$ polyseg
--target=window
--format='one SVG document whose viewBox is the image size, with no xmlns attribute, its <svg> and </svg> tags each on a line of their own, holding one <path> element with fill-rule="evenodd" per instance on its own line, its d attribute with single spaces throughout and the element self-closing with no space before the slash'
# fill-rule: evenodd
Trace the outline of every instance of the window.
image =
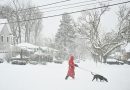
<svg viewBox="0 0 130 90">
<path fill-rule="evenodd" d="M 7 37 L 7 42 L 9 42 L 9 37 Z"/>
<path fill-rule="evenodd" d="M 3 36 L 1 36 L 1 40 L 3 43 Z"/>
</svg>

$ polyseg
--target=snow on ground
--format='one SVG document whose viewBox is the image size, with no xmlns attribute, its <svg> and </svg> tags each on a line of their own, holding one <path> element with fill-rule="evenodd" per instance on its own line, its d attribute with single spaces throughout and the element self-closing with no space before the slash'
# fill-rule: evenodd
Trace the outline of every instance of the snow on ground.
<svg viewBox="0 0 130 90">
<path fill-rule="evenodd" d="M 108 65 L 97 63 L 99 64 L 95 64 L 92 62 L 83 62 L 77 64 L 82 68 L 76 68 L 75 73 L 76 71 L 76 76 L 75 80 L 74 80 L 70 78 L 67 80 L 64 79 L 66 75 L 68 67 L 67 62 L 65 62 L 62 64 L 49 63 L 46 65 L 33 65 L 29 64 L 25 65 L 15 65 L 9 64 L 5 62 L 5 63 L 0 64 L 0 90 L 130 90 L 130 85 L 129 87 L 130 81 L 130 66 L 128 65 Z M 93 76 L 86 70 L 89 70 L 98 73 L 107 77 L 109 82 L 99 82 L 94 81 L 94 82 L 91 81 Z"/>
</svg>

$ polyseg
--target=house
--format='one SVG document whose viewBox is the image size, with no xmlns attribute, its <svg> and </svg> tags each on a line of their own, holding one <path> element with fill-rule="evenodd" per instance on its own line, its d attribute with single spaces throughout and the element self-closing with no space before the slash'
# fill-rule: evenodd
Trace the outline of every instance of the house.
<svg viewBox="0 0 130 90">
<path fill-rule="evenodd" d="M 125 51 L 125 55 L 128 61 L 129 58 L 130 60 L 130 43 L 126 43 L 128 44 L 124 47 Z"/>
<path fill-rule="evenodd" d="M 124 48 L 126 52 L 130 52 L 130 43 L 127 43 L 125 47 Z"/>
<path fill-rule="evenodd" d="M 114 57 L 119 59 L 117 60 L 122 60 L 126 62 L 129 58 L 130 60 L 130 43 L 125 43 L 127 44 L 121 45 L 121 52 L 117 52 L 119 53 L 117 54 L 116 55 L 117 51 L 115 54 L 115 56 Z"/>
<path fill-rule="evenodd" d="M 29 52 L 34 52 L 38 50 L 39 46 L 34 45 L 29 43 L 20 43 L 16 45 L 18 47 L 23 50 L 27 50 L 28 52 L 31 51 Z"/>
<path fill-rule="evenodd" d="M 11 29 L 8 23 L 7 19 L 0 19 L 0 52 L 7 52 L 8 51 L 10 46 L 12 43 L 13 36 L 12 35 Z"/>
<path fill-rule="evenodd" d="M 13 57 L 16 57 L 19 53 L 21 56 L 21 58 L 25 56 L 28 57 L 32 54 L 35 54 L 33 53 L 37 51 L 39 47 L 35 45 L 28 43 L 18 43 L 20 44 L 16 44 L 16 45 L 12 47 L 12 52 L 11 52 Z"/>
</svg>

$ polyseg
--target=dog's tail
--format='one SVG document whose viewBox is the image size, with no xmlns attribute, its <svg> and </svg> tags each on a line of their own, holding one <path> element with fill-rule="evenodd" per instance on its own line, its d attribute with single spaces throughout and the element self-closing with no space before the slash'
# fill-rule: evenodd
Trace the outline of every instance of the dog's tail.
<svg viewBox="0 0 130 90">
<path fill-rule="evenodd" d="M 91 73 L 92 75 L 96 75 L 92 72 Z"/>
</svg>

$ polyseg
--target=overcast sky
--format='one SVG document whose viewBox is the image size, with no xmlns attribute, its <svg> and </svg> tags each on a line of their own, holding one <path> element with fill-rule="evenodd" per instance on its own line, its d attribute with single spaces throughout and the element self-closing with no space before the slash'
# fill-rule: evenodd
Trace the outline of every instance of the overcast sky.
<svg viewBox="0 0 130 90">
<path fill-rule="evenodd" d="M 40 9 L 45 12 L 44 14 L 45 18 L 47 16 L 61 14 L 65 12 L 69 12 L 81 10 L 88 8 L 92 8 L 97 6 L 97 4 L 93 4 L 90 3 L 95 3 L 95 1 L 97 2 L 100 1 L 107 1 L 107 0 L 71 0 L 69 1 L 53 5 L 41 7 Z M 57 16 L 59 17 L 55 17 L 47 18 L 43 19 L 43 30 L 42 32 L 44 37 L 52 37 L 50 38 L 54 37 L 54 36 L 57 31 L 57 30 L 59 27 L 60 22 L 59 21 L 61 20 L 61 16 Z M 118 9 L 116 8 L 119 6 L 112 6 L 114 7 L 110 7 L 110 11 L 106 12 L 103 17 L 102 20 L 102 29 L 103 29 L 107 32 L 112 30 L 113 28 L 114 30 L 117 24 L 117 18 L 116 13 Z M 33 5 L 38 6 L 44 5 L 57 2 L 61 1 L 65 1 L 63 0 L 27 0 L 31 2 L 32 2 Z M 113 0 L 109 3 L 111 4 L 124 1 L 129 1 L 127 0 Z M 64 5 L 76 3 L 81 2 L 83 2 L 86 1 L 85 3 L 77 4 L 72 6 L 72 5 L 62 7 Z M 82 5 L 82 7 L 71 8 L 67 9 L 59 10 L 60 9 L 68 7 L 79 6 L 77 5 Z M 76 14 L 71 14 L 75 19 L 81 14 L 79 13 L 74 13 Z M 0 0 L 0 3 L 6 3 L 10 1 L 12 0 L 2 0 L 2 1 Z M 61 6 L 61 7 L 53 8 L 57 6 Z M 91 5 L 85 5 L 87 4 L 91 4 Z M 57 10 L 55 11 L 50 11 L 52 10 Z M 50 9 L 47 9 L 48 8 Z"/>
<path fill-rule="evenodd" d="M 59 21 L 61 20 L 61 16 L 57 17 L 55 17 L 51 18 L 43 19 L 43 26 L 44 24 L 43 32 L 46 37 L 50 37 L 54 36 L 57 31 L 57 30 L 59 27 L 60 22 Z M 110 11 L 105 13 L 102 19 L 103 27 L 102 25 L 103 30 L 104 28 L 107 32 L 115 28 L 116 24 L 117 24 L 117 20 L 115 12 L 116 12 L 117 8 L 117 6 L 113 6 L 115 7 L 111 7 Z M 74 11 L 81 10 L 88 8 L 92 8 L 98 6 L 95 4 L 91 5 L 88 5 L 76 8 L 70 9 L 65 9 L 51 12 L 45 12 L 44 15 L 47 16 L 51 15 L 60 14 L 66 12 L 70 12 Z M 97 1 L 108 1 L 106 0 L 70 0 L 70 1 L 54 5 L 52 5 L 44 8 L 52 7 L 69 4 L 80 2 L 89 1 L 85 3 L 78 4 L 75 6 L 79 5 L 83 5 L 96 2 L 95 1 L 99 2 Z M 44 5 L 50 3 L 56 2 L 59 1 L 64 1 L 62 0 L 32 0 L 32 1 L 36 6 L 40 5 Z M 74 13 L 76 14 L 72 14 L 71 13 L 72 17 L 76 18 L 81 14 L 79 13 Z M 61 7 L 60 8 L 58 7 L 59 8 L 54 9 L 56 8 L 52 8 L 48 10 L 47 11 L 59 9 L 64 8 L 66 7 Z M 115 1 L 117 0 L 113 0 L 114 3 L 116 3 Z M 72 6 L 67 6 L 67 7 L 71 7 Z M 44 10 L 46 11 L 46 9 Z"/>
</svg>

